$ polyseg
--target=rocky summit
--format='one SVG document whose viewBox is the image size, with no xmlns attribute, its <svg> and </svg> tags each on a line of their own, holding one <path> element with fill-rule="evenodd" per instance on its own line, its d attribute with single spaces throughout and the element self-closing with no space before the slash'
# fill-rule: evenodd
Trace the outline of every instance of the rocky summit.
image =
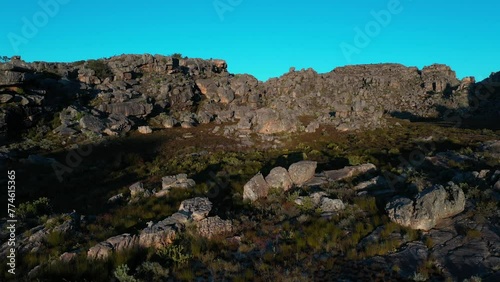
<svg viewBox="0 0 500 282">
<path fill-rule="evenodd" d="M 457 78 L 451 67 L 437 63 L 420 69 L 396 64 L 355 65 L 336 68 L 324 74 L 310 69 L 294 70 L 264 82 L 248 74 L 231 74 L 226 60 L 186 58 L 179 54 L 170 55 L 119 55 L 109 58 L 68 63 L 26 62 L 20 57 L 4 58 L 0 66 L 0 166 L 10 179 L 2 178 L 5 187 L 15 185 L 15 192 L 3 190 L 16 209 L 11 218 L 1 218 L 0 281 L 424 281 L 500 281 L 500 71 L 479 82 L 473 77 Z M 16 266 L 16 275 L 6 274 L 12 259 Z M 16 218 L 15 232 L 9 227 Z"/>
<path fill-rule="evenodd" d="M 230 74 L 225 61 L 194 59 L 145 54 L 141 55 L 123 55 L 105 59 L 70 63 L 24 62 L 18 57 L 0 65 L 0 99 L 2 107 L 0 111 L 0 131 L 13 132 L 34 126 L 40 120 L 54 118 L 55 133 L 63 136 L 106 135 L 120 135 L 132 130 L 148 133 L 147 124 L 156 121 L 158 125 L 167 128 L 178 126 L 187 128 L 201 124 L 215 123 L 224 125 L 224 132 L 236 135 L 248 133 L 269 134 L 299 132 L 314 132 L 321 125 L 332 125 L 341 131 L 385 126 L 385 115 L 410 118 L 436 118 L 445 116 L 454 110 L 462 110 L 468 107 L 474 93 L 488 90 L 489 85 L 498 80 L 499 74 L 493 74 L 488 83 L 477 84 L 472 76 L 459 80 L 449 66 L 436 64 L 421 69 L 395 64 L 362 65 L 337 68 L 328 73 L 320 74 L 311 69 L 289 72 L 281 77 L 262 82 L 247 74 L 238 75 Z M 489 104 L 480 114 L 498 118 L 498 98 L 493 105 L 486 102 L 486 97 L 477 95 L 479 104 Z"/>
</svg>

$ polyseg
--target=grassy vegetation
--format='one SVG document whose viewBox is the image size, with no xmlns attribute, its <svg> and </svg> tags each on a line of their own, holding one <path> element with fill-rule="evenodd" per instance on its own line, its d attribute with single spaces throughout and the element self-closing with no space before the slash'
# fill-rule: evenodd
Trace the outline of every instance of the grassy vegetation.
<svg viewBox="0 0 500 282">
<path fill-rule="evenodd" d="M 407 241 L 422 240 L 429 248 L 433 247 L 432 239 L 390 222 L 383 212 L 383 198 L 357 195 L 352 186 L 365 179 L 351 179 L 321 187 L 332 198 L 338 198 L 348 205 L 345 210 L 328 218 L 323 217 L 311 202 L 298 207 L 293 201 L 314 191 L 310 189 L 293 189 L 285 193 L 273 190 L 267 199 L 259 200 L 253 206 L 243 202 L 241 198 L 244 183 L 259 171 L 265 175 L 276 166 L 288 167 L 292 163 L 305 159 L 318 161 L 318 171 L 371 162 L 384 172 L 408 176 L 394 187 L 399 194 L 417 193 L 409 187 L 420 180 L 432 182 L 447 182 L 453 175 L 453 169 L 476 170 L 498 166 L 496 162 L 485 157 L 488 162 L 479 166 L 475 163 L 451 164 L 449 171 L 437 170 L 425 163 L 417 164 L 410 170 L 401 165 L 401 158 L 408 159 L 416 149 L 426 156 L 434 156 L 436 152 L 452 149 L 466 155 L 474 153 L 482 142 L 497 137 L 495 132 L 438 127 L 433 125 L 400 122 L 404 125 L 396 129 L 380 129 L 359 133 L 343 133 L 328 131 L 288 138 L 282 135 L 285 147 L 271 150 L 241 150 L 233 141 L 206 133 L 212 128 L 187 130 L 171 129 L 167 135 L 135 136 L 94 147 L 93 152 L 67 174 L 61 184 L 55 177 L 51 168 L 20 166 L 18 171 L 27 170 L 38 177 L 28 177 L 19 180 L 19 185 L 27 188 L 19 191 L 20 211 L 24 218 L 44 218 L 35 224 L 45 223 L 52 212 L 61 213 L 74 209 L 83 214 L 96 216 L 80 226 L 79 235 L 69 237 L 56 231 L 49 233 L 39 253 L 23 255 L 20 263 L 26 272 L 37 265 L 43 265 L 40 275 L 41 279 L 102 281 L 115 278 L 121 281 L 162 281 L 168 277 L 178 280 L 189 281 L 196 277 L 211 277 L 215 280 L 226 278 L 233 280 L 304 280 L 303 274 L 320 279 L 320 272 L 340 274 L 353 268 L 350 278 L 369 279 L 355 273 L 357 263 L 373 256 L 389 254 L 396 251 Z M 138 250 L 114 254 L 109 260 L 93 262 L 86 261 L 85 253 L 92 245 L 118 234 L 127 233 L 135 234 L 146 226 L 146 222 L 160 220 L 176 212 L 181 201 L 188 198 L 209 195 L 214 205 L 213 214 L 232 217 L 240 243 L 224 238 L 203 239 L 198 237 L 195 230 L 190 228 L 178 238 L 172 247 L 162 250 Z M 198 183 L 193 190 L 173 190 L 168 197 L 143 199 L 130 204 L 109 205 L 106 200 L 121 192 L 127 197 L 129 185 L 140 180 L 148 190 L 160 189 L 162 176 L 186 173 Z M 479 214 L 489 216 L 498 212 L 498 204 L 488 197 L 486 185 L 461 184 L 468 197 L 476 201 Z M 76 259 L 68 263 L 49 263 L 65 251 L 81 251 Z M 367 269 L 364 273 L 373 273 L 373 278 L 386 278 L 398 272 L 397 268 L 392 271 Z M 65 164 L 68 151 L 63 151 L 48 155 Z M 466 230 L 465 235 L 472 239 L 480 238 L 476 230 Z M 186 132 L 192 132 L 195 137 L 190 139 L 180 138 Z M 27 232 L 32 225 L 19 228 L 21 233 Z"/>
</svg>

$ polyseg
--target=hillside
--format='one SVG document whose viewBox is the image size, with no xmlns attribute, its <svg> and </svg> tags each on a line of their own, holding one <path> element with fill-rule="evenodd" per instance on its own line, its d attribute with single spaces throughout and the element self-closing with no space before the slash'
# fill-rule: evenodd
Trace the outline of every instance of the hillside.
<svg viewBox="0 0 500 282">
<path fill-rule="evenodd" d="M 16 276 L 8 275 L 9 264 L 2 262 L 2 281 L 109 281 L 115 279 L 122 281 L 317 281 L 444 281 L 498 281 L 500 277 L 500 126 L 500 72 L 492 73 L 488 79 L 478 82 L 472 76 L 459 79 L 450 67 L 438 63 L 421 69 L 394 64 L 344 66 L 322 74 L 312 70 L 291 70 L 280 77 L 263 82 L 248 74 L 230 74 L 226 61 L 143 54 L 67 63 L 26 62 L 17 56 L 0 65 L 0 166 L 6 171 L 15 171 Z M 7 215 L 2 215 L 0 255 L 5 259 L 10 251 Z"/>
</svg>

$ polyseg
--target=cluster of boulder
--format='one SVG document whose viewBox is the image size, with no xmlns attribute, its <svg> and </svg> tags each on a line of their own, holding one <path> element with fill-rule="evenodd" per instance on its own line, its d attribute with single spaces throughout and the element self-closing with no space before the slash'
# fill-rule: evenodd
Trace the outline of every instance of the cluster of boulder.
<svg viewBox="0 0 500 282">
<path fill-rule="evenodd" d="M 317 163 L 312 161 L 301 161 L 291 165 L 288 170 L 282 167 L 273 168 L 269 174 L 265 179 L 261 173 L 257 174 L 244 185 L 243 198 L 245 200 L 255 201 L 258 199 L 267 197 L 270 188 L 278 188 L 287 191 L 294 185 L 300 186 L 314 177 Z"/>
<path fill-rule="evenodd" d="M 282 167 L 274 167 L 265 178 L 260 172 L 252 178 L 244 185 L 243 198 L 245 200 L 255 201 L 260 198 L 264 198 L 268 195 L 270 188 L 277 188 L 286 191 L 290 189 L 294 186 L 300 187 L 301 186 L 318 187 L 333 182 L 350 179 L 362 175 L 372 175 L 376 170 L 376 166 L 370 163 L 353 166 L 347 166 L 341 169 L 324 171 L 316 174 L 317 162 L 311 161 L 300 161 L 289 166 L 288 170 Z M 374 177 L 367 182 L 363 182 L 354 187 L 355 190 L 362 190 L 368 188 L 381 182 L 380 177 Z"/>
</svg>

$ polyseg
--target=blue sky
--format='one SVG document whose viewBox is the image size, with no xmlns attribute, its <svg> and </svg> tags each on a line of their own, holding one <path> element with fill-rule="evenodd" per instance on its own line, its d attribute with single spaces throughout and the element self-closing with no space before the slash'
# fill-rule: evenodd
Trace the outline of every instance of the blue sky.
<svg viewBox="0 0 500 282">
<path fill-rule="evenodd" d="M 341 65 L 392 62 L 421 68 L 434 63 L 448 64 L 456 71 L 459 78 L 470 75 L 483 80 L 493 71 L 500 71 L 500 2 L 481 0 L 474 1 L 388 0 L 343 1 L 327 0 L 316 1 L 212 0 L 179 1 L 159 0 L 140 1 L 46 0 L 21 1 L 7 0 L 2 3 L 3 9 L 0 27 L 0 55 L 20 55 L 27 61 L 73 61 L 85 59 L 108 57 L 125 53 L 139 53 L 164 54 L 181 53 L 189 57 L 220 58 L 227 60 L 231 73 L 249 73 L 261 80 L 282 75 L 293 65 L 297 69 L 312 67 L 319 72 L 327 72 Z"/>
</svg>

